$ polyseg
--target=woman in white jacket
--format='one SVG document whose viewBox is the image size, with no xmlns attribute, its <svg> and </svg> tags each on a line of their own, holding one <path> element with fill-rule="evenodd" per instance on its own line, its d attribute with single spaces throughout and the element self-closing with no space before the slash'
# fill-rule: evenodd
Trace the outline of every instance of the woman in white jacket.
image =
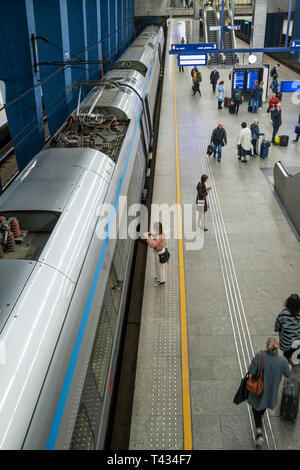
<svg viewBox="0 0 300 470">
<path fill-rule="evenodd" d="M 238 159 L 242 161 L 243 162 L 247 162 L 246 155 L 250 153 L 251 147 L 251 142 L 252 138 L 251 131 L 247 126 L 247 125 L 246 121 L 241 124 L 242 128 L 239 134 L 237 143 L 238 151 Z"/>
</svg>

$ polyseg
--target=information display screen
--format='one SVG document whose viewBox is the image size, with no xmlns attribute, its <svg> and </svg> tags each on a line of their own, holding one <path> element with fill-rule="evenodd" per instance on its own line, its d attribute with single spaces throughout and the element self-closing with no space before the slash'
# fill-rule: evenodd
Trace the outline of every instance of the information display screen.
<svg viewBox="0 0 300 470">
<path fill-rule="evenodd" d="M 233 83 L 234 90 L 238 85 L 240 89 L 243 89 L 244 87 L 244 85 L 245 71 L 235 71 L 234 74 L 234 85 Z"/>
<path fill-rule="evenodd" d="M 255 85 L 255 81 L 258 80 L 258 70 L 254 70 L 252 71 L 248 71 L 247 82 L 247 89 L 252 89 Z"/>
<path fill-rule="evenodd" d="M 300 81 L 281 81 L 281 86 L 280 91 L 283 92 L 289 92 L 291 93 L 296 91 L 300 91 Z"/>
<path fill-rule="evenodd" d="M 201 55 L 179 55 L 178 60 L 178 65 L 187 66 L 203 66 L 207 65 L 207 55 L 205 54 Z"/>
</svg>

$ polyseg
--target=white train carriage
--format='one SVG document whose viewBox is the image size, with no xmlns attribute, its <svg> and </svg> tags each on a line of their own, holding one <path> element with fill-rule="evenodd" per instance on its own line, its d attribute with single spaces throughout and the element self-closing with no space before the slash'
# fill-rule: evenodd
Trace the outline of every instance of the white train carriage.
<svg viewBox="0 0 300 470">
<path fill-rule="evenodd" d="M 119 237 L 119 228 L 131 221 L 125 206 L 117 216 L 123 195 L 127 198 L 128 207 L 141 199 L 147 159 L 148 134 L 143 130 L 142 116 L 145 111 L 142 101 L 136 92 L 125 85 L 115 86 L 111 84 L 94 89 L 51 140 L 47 147 L 34 158 L 0 199 L 0 215 L 7 219 L 0 223 L 8 225 L 14 216 L 19 220 L 23 241 L 12 251 L 5 251 L 0 261 L 0 340 L 5 345 L 6 361 L 0 368 L 0 449 L 99 449 L 104 448 L 129 278 L 132 261 L 134 240 L 128 236 L 123 239 Z M 104 218 L 106 229 L 99 234 L 99 224 Z"/>
</svg>

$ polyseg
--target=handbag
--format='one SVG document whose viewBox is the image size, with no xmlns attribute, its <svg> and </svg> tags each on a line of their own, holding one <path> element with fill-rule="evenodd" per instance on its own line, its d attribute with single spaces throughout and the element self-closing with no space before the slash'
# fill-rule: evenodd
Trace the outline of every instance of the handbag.
<svg viewBox="0 0 300 470">
<path fill-rule="evenodd" d="M 262 395 L 264 389 L 263 378 L 263 365 L 264 353 L 265 352 L 261 351 L 260 362 L 260 369 L 258 378 L 252 376 L 247 380 L 246 385 L 247 390 L 253 395 L 257 396 Z"/>
<path fill-rule="evenodd" d="M 247 373 L 245 377 L 241 379 L 241 383 L 234 397 L 233 402 L 234 403 L 237 405 L 241 403 L 246 400 L 247 400 L 249 393 L 248 389 L 246 387 L 247 380 L 249 379 L 249 374 Z"/>
<path fill-rule="evenodd" d="M 270 113 L 270 106 L 268 106 L 267 111 L 267 113 Z"/>
<path fill-rule="evenodd" d="M 211 145 L 208 145 L 207 150 L 207 155 L 209 155 L 209 156 L 213 153 L 214 149 L 215 148 Z"/>
<path fill-rule="evenodd" d="M 170 254 L 167 248 L 165 248 L 165 252 L 161 254 L 158 254 L 160 263 L 163 264 L 169 261 L 170 255 Z"/>
</svg>

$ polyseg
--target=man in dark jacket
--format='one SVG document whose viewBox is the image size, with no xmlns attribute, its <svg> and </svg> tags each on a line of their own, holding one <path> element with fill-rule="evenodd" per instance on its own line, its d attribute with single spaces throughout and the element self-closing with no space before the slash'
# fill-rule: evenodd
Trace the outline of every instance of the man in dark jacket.
<svg viewBox="0 0 300 470">
<path fill-rule="evenodd" d="M 212 134 L 211 138 L 211 142 L 214 146 L 214 157 L 216 157 L 216 153 L 218 150 L 218 162 L 220 162 L 222 157 L 222 147 L 227 144 L 227 135 L 222 123 L 220 123 L 217 128 L 215 128 Z"/>
<path fill-rule="evenodd" d="M 252 112 L 256 113 L 258 112 L 259 104 L 260 92 L 261 92 L 257 79 L 255 82 L 255 85 L 251 92 L 251 97 L 250 97 L 252 101 Z"/>
<path fill-rule="evenodd" d="M 275 138 L 279 129 L 279 128 L 282 124 L 281 109 L 281 105 L 279 102 L 273 112 L 271 112 L 271 116 L 273 128 L 272 143 L 274 146 L 275 144 Z"/>
<path fill-rule="evenodd" d="M 210 75 L 210 82 L 212 86 L 214 94 L 216 91 L 216 86 L 220 76 L 219 77 L 219 73 L 215 67 L 214 69 Z"/>
</svg>

